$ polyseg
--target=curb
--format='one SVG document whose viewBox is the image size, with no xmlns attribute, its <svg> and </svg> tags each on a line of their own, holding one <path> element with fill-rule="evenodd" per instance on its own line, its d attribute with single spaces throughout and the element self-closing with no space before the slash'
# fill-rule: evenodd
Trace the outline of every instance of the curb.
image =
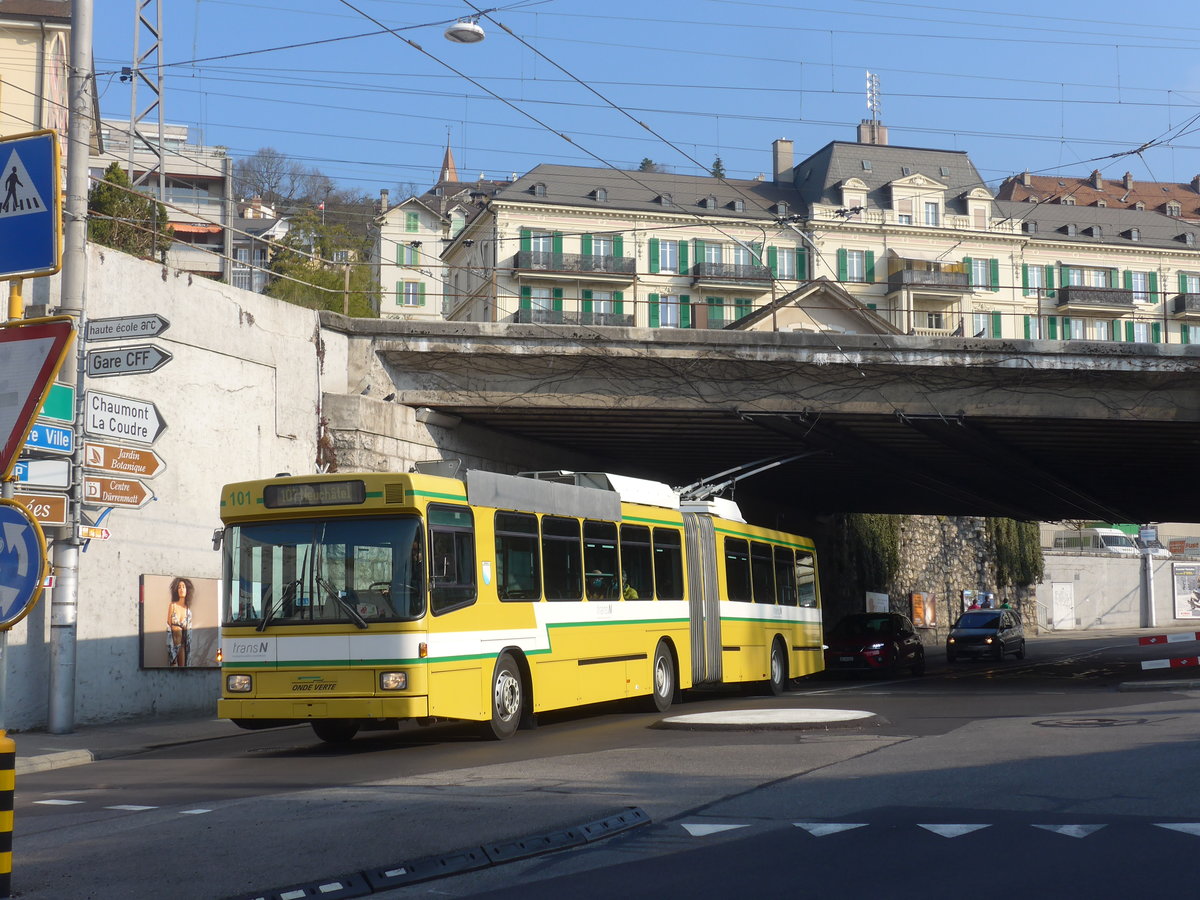
<svg viewBox="0 0 1200 900">
<path fill-rule="evenodd" d="M 87 750 L 72 750 L 43 754 L 16 759 L 15 771 L 17 775 L 33 773 L 93 763 L 96 758 L 92 752 Z"/>
<path fill-rule="evenodd" d="M 1168 681 L 1146 682 L 1127 682 L 1119 684 L 1117 688 L 1118 692 L 1141 692 L 1187 690 L 1200 690 L 1200 680 L 1172 680 Z"/>
</svg>

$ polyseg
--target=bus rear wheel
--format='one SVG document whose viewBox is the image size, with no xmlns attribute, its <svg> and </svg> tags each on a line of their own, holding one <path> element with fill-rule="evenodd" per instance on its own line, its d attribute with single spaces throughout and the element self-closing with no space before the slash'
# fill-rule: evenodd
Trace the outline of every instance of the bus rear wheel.
<svg viewBox="0 0 1200 900">
<path fill-rule="evenodd" d="M 350 719 L 316 719 L 311 722 L 312 729 L 318 738 L 327 743 L 337 744 L 349 742 L 358 732 L 360 725 L 358 721 Z"/>
<path fill-rule="evenodd" d="M 512 737 L 518 729 L 524 715 L 525 695 L 520 671 L 511 654 L 505 652 L 498 657 L 494 671 L 492 689 L 492 709 L 488 732 L 489 736 L 497 740 L 502 740 Z"/>
<path fill-rule="evenodd" d="M 652 672 L 653 685 L 647 708 L 651 711 L 660 713 L 668 710 L 674 701 L 675 697 L 675 671 L 673 654 L 665 641 L 660 640 L 655 650 Z"/>
</svg>

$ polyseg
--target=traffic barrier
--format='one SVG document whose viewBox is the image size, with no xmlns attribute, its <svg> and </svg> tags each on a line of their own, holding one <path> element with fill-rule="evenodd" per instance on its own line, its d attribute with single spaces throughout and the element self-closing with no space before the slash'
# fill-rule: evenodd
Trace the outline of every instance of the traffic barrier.
<svg viewBox="0 0 1200 900">
<path fill-rule="evenodd" d="M 1184 657 L 1144 661 L 1140 664 L 1143 670 L 1153 669 L 1180 668 L 1195 668 L 1200 667 L 1200 656 Z"/>
<path fill-rule="evenodd" d="M 1181 642 L 1187 642 L 1200 640 L 1200 632 L 1191 632 L 1187 633 L 1183 633 L 1142 637 L 1138 639 L 1138 644 L 1143 646 Z"/>
<path fill-rule="evenodd" d="M 7 900 L 11 897 L 12 840 L 15 779 L 15 743 L 4 730 L 0 730 L 0 898 Z"/>
</svg>

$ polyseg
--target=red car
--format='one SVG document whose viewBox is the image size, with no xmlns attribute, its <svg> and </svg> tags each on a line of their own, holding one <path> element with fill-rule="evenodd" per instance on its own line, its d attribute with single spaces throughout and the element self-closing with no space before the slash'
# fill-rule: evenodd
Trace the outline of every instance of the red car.
<svg viewBox="0 0 1200 900">
<path fill-rule="evenodd" d="M 846 670 L 869 671 L 896 674 L 903 669 L 908 669 L 916 676 L 925 672 L 925 658 L 923 645 L 908 617 L 893 613 L 860 613 L 846 616 L 837 622 L 826 638 L 825 667 L 828 671 Z"/>
</svg>

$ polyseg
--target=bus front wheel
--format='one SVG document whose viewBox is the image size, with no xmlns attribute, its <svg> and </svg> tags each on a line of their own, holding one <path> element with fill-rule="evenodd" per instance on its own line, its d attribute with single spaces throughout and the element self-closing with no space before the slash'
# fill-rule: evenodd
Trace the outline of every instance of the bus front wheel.
<svg viewBox="0 0 1200 900">
<path fill-rule="evenodd" d="M 675 698 L 675 680 L 674 657 L 666 642 L 660 640 L 655 650 L 652 673 L 653 684 L 649 705 L 650 711 L 666 712 L 672 704 Z"/>
<path fill-rule="evenodd" d="M 525 703 L 524 689 L 520 671 L 511 655 L 505 652 L 498 657 L 493 674 L 492 695 L 492 710 L 490 722 L 490 736 L 497 740 L 509 739 L 517 730 L 522 720 Z"/>
<path fill-rule="evenodd" d="M 310 723 L 317 737 L 324 742 L 336 744 L 349 742 L 356 735 L 360 726 L 358 721 L 350 719 L 316 719 Z"/>
<path fill-rule="evenodd" d="M 771 695 L 777 696 L 781 695 L 786 691 L 788 680 L 788 663 L 786 651 L 781 641 L 776 639 L 772 646 L 770 661 L 770 676 L 767 682 L 767 689 Z"/>
</svg>

